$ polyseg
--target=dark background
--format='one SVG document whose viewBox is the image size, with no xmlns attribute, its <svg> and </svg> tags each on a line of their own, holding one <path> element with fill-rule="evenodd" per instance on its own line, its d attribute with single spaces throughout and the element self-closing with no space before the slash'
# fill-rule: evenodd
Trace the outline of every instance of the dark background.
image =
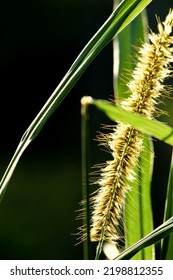
<svg viewBox="0 0 173 280">
<path fill-rule="evenodd" d="M 109 44 L 99 55 L 90 66 L 57 110 L 48 121 L 37 139 L 27 148 L 16 169 L 0 207 L 0 259 L 82 259 L 82 244 L 75 247 L 77 227 L 81 224 L 75 219 L 81 196 L 81 141 L 80 98 L 85 95 L 90 95 L 94 97 L 107 99 L 113 95 L 112 66 L 112 44 Z M 1 92 L 0 111 L 0 175 L 2 176 L 13 154 L 22 135 L 31 122 L 65 74 L 79 53 L 88 41 L 110 14 L 112 10 L 112 0 L 88 0 L 84 1 L 76 0 L 44 0 L 16 1 L 9 0 L 0 2 L 0 88 Z M 171 148 L 157 140 L 155 144 L 156 162 L 154 171 L 153 188 L 153 202 L 155 215 L 160 208 L 155 225 L 161 224 L 162 220 L 164 190 L 167 183 L 167 167 L 169 163 Z M 155 14 L 160 15 L 163 20 L 172 4 L 172 0 L 152 1 L 148 7 L 149 23 L 153 30 L 156 30 Z M 91 139 L 95 138 L 101 123 L 109 122 L 104 115 L 95 110 L 92 115 Z M 107 156 L 101 152 L 93 140 L 91 164 L 102 162 Z M 161 118 L 170 125 L 173 125 L 171 108 L 172 104 L 170 100 L 165 100 L 170 117 Z"/>
</svg>

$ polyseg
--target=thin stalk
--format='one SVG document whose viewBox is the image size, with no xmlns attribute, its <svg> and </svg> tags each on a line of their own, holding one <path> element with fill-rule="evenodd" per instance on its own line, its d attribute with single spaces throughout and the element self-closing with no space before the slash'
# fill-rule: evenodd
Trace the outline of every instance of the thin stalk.
<svg viewBox="0 0 173 280">
<path fill-rule="evenodd" d="M 89 175 L 88 177 L 89 171 L 89 166 L 90 158 L 89 160 L 90 155 L 89 138 L 90 140 L 89 133 L 89 118 L 88 107 L 89 103 L 85 102 L 85 97 L 83 97 L 81 101 L 81 106 L 82 104 L 81 111 L 82 122 L 81 125 L 82 155 L 82 191 L 83 203 L 85 203 L 85 205 L 83 205 L 83 227 L 86 228 L 86 238 L 83 243 L 84 257 L 85 261 L 86 260 L 90 259 L 91 250 L 90 245 L 90 212 L 89 191 Z"/>
</svg>

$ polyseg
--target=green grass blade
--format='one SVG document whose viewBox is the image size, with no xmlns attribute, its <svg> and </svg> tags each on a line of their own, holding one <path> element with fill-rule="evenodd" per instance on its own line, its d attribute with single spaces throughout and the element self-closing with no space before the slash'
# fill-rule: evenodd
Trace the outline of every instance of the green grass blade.
<svg viewBox="0 0 173 280">
<path fill-rule="evenodd" d="M 142 239 L 124 251 L 114 259 L 119 260 L 126 260 L 130 259 L 137 253 L 141 250 L 148 246 L 150 246 L 155 243 L 159 241 L 163 238 L 165 237 L 173 231 L 173 217 L 172 217 L 164 223 Z"/>
<path fill-rule="evenodd" d="M 144 141 L 145 147 L 141 153 L 139 161 L 139 167 L 136 167 L 136 180 L 131 183 L 131 191 L 128 192 L 126 196 L 124 221 L 125 225 L 125 234 L 126 248 L 127 248 L 134 244 L 145 236 L 153 230 L 152 210 L 151 203 L 151 195 L 150 191 L 151 187 L 151 181 L 153 169 L 153 162 L 152 141 L 144 134 Z M 154 245 L 138 252 L 133 259 L 146 260 L 153 259 L 154 255 Z"/>
<path fill-rule="evenodd" d="M 98 109 L 102 110 L 111 120 L 115 121 L 119 121 L 130 124 L 131 125 L 135 128 L 147 134 L 151 135 L 160 140 L 161 140 L 170 145 L 173 146 L 173 128 L 155 120 L 149 120 L 143 117 L 124 110 L 104 100 L 93 100 L 92 103 L 98 107 Z"/>
<path fill-rule="evenodd" d="M 150 193 L 151 191 L 151 180 L 153 168 L 153 150 L 152 143 L 149 136 L 145 135 L 143 143 L 145 150 L 143 150 L 139 159 L 139 165 L 135 168 L 136 180 L 130 183 L 131 191 L 127 193 L 124 208 L 124 216 L 125 238 L 125 246 L 127 248 L 142 238 L 147 234 L 153 230 L 151 199 Z M 123 99 L 128 97 L 128 88 L 125 82 L 122 81 L 122 77 L 126 74 L 125 69 L 132 71 L 134 67 L 133 58 L 137 51 L 132 46 L 140 47 L 142 42 L 147 41 L 147 35 L 148 25 L 146 11 L 143 11 L 140 15 L 123 30 L 114 40 L 114 87 L 115 99 Z M 142 250 L 133 257 L 133 259 L 152 259 L 154 254 L 154 246 L 150 246 Z M 114 0 L 115 4 L 120 1 Z"/>
<path fill-rule="evenodd" d="M 130 45 L 131 39 L 131 26 L 132 22 L 119 34 L 113 40 L 113 75 L 114 79 L 113 81 L 114 91 L 114 95 L 115 99 L 127 98 L 127 91 L 128 89 L 126 83 L 122 81 L 122 73 L 123 75 L 125 69 L 127 69 L 132 70 L 131 51 L 131 43 Z M 116 6 L 119 1 L 115 0 L 114 2 Z"/>
<path fill-rule="evenodd" d="M 51 115 L 57 108 L 66 96 L 83 73 L 98 54 L 112 39 L 116 35 L 119 33 L 153 0 L 124 0 L 110 16 L 107 20 L 89 42 L 83 50 L 79 55 L 69 70 L 55 90 L 41 110 L 31 124 L 24 134 L 21 140 L 11 161 L 8 166 L 0 183 L 0 202 L 5 192 L 6 188 L 18 162 L 21 156 L 26 148 L 30 143 L 39 133 L 48 119 Z"/>
<path fill-rule="evenodd" d="M 172 158 L 170 168 L 169 178 L 168 183 L 166 199 L 164 217 L 164 221 L 168 220 L 169 218 L 173 216 L 173 152 L 172 154 Z M 173 233 L 170 234 L 170 235 L 164 238 L 162 243 L 161 250 L 161 259 L 166 259 L 168 260 L 173 259 Z"/>
<path fill-rule="evenodd" d="M 151 199 L 151 184 L 153 172 L 154 157 L 153 144 L 151 138 L 144 134 L 144 138 L 143 142 L 144 148 L 141 153 L 140 159 L 139 160 L 140 168 L 138 171 L 138 178 L 137 178 L 139 186 L 138 190 L 139 190 L 138 196 L 140 209 L 140 218 L 138 221 L 139 225 L 141 229 L 141 238 L 142 238 L 152 231 L 154 229 L 153 224 L 152 206 Z M 142 257 L 141 255 L 141 259 L 146 260 L 155 258 L 155 248 L 154 246 L 150 246 L 141 251 Z"/>
</svg>

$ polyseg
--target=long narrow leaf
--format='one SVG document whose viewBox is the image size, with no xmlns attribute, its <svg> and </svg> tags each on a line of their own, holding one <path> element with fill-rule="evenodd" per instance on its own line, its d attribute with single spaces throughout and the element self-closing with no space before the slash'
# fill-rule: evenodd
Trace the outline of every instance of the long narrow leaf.
<svg viewBox="0 0 173 280">
<path fill-rule="evenodd" d="M 128 112 L 116 106 L 115 106 L 108 102 L 104 100 L 93 100 L 91 103 L 95 105 L 107 115 L 111 120 L 115 121 L 119 121 L 130 124 L 131 125 L 135 128 L 147 134 L 151 135 L 160 140 L 161 140 L 170 145 L 173 146 L 173 128 L 155 120 L 149 120 L 144 117 Z"/>
<path fill-rule="evenodd" d="M 24 134 L 9 165 L 6 170 L 2 179 L 0 183 L 0 202 L 4 194 L 7 186 L 15 168 L 21 156 L 26 148 L 30 143 L 39 133 L 44 125 L 51 115 L 56 109 L 67 95 L 77 81 L 90 64 L 98 54 L 110 41 L 113 37 L 119 33 L 153 0 L 126 0 L 121 3 L 108 19 L 93 37 L 80 54 L 75 61 L 72 66 L 48 100 L 31 124 Z"/>
<path fill-rule="evenodd" d="M 126 233 L 125 231 L 126 241 L 126 249 L 132 245 L 145 236 L 153 230 L 152 212 L 151 201 L 151 182 L 153 167 L 153 153 L 151 149 L 152 147 L 152 143 L 149 138 L 145 134 L 143 143 L 146 145 L 141 154 L 139 161 L 139 167 L 136 167 L 136 179 L 131 185 L 132 190 L 127 193 L 125 204 L 125 217 L 124 215 Z M 153 259 L 154 255 L 154 246 L 145 248 L 135 255 L 134 259 L 144 260 Z"/>
</svg>

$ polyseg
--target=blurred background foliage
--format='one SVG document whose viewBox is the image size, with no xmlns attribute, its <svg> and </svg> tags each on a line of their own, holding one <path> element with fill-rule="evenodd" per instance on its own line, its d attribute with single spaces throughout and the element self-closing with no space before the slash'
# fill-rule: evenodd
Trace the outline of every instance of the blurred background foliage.
<svg viewBox="0 0 173 280">
<path fill-rule="evenodd" d="M 82 243 L 75 247 L 77 227 L 82 223 L 75 220 L 81 197 L 81 141 L 80 98 L 85 95 L 106 99 L 113 97 L 112 64 L 112 44 L 109 44 L 99 55 L 84 74 L 68 96 L 46 124 L 40 135 L 27 149 L 17 167 L 0 207 L 0 259 L 82 259 Z M 23 133 L 51 94 L 87 42 L 112 12 L 113 0 L 88 0 L 84 1 L 76 0 L 45 0 L 15 1 L 9 0 L 0 2 L 0 65 L 1 99 L 0 122 L 1 129 L 0 146 L 0 175 L 2 176 Z M 153 183 L 153 211 L 156 216 L 155 226 L 161 224 L 164 204 L 165 188 L 167 184 L 168 167 L 170 161 L 171 147 L 158 141 L 154 141 L 156 161 L 155 160 Z M 91 109 L 91 165 L 105 161 L 107 154 L 99 150 L 96 142 L 92 140 L 100 129 L 100 123 L 111 123 L 101 112 Z M 172 5 L 172 0 L 155 0 L 148 6 L 149 26 L 156 32 L 156 26 L 155 13 L 163 19 Z M 160 106 L 169 112 L 169 116 L 161 117 L 161 120 L 173 126 L 172 100 L 165 98 L 165 104 Z"/>
</svg>

